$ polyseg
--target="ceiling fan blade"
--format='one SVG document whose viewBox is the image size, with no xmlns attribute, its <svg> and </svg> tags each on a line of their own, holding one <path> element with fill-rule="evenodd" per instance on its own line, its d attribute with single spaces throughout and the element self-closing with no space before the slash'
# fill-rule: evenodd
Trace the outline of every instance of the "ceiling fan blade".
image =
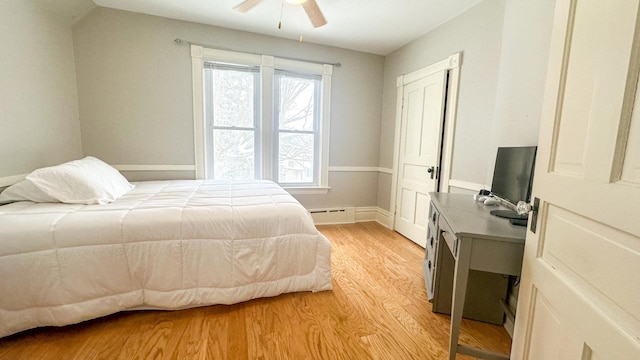
<svg viewBox="0 0 640 360">
<path fill-rule="evenodd" d="M 241 12 L 246 12 L 250 10 L 262 1 L 263 0 L 246 0 L 241 3 L 235 6 L 233 9 L 238 11 Z"/>
<path fill-rule="evenodd" d="M 308 0 L 301 4 L 315 29 L 328 23 L 325 18 L 317 4 L 315 0 Z"/>
</svg>

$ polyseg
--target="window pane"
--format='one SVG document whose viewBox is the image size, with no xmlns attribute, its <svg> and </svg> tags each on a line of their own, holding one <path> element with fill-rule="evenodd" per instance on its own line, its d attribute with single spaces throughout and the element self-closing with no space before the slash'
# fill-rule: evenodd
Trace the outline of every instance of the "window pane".
<svg viewBox="0 0 640 360">
<path fill-rule="evenodd" d="M 213 152 L 214 154 L 213 165 L 214 170 L 213 175 L 213 179 L 238 180 L 255 179 L 255 153 L 254 132 L 241 130 L 213 130 Z"/>
<path fill-rule="evenodd" d="M 310 78 L 295 77 L 281 74 L 279 77 L 279 112 L 278 117 L 279 129 L 284 130 L 297 130 L 310 131 L 314 130 L 315 94 L 315 87 L 316 79 Z"/>
<path fill-rule="evenodd" d="M 254 77 L 257 75 L 253 72 L 224 69 L 213 69 L 213 126 L 220 126 L 254 127 Z"/>
<path fill-rule="evenodd" d="M 314 180 L 314 134 L 279 133 L 279 146 L 278 183 L 312 183 Z"/>
</svg>

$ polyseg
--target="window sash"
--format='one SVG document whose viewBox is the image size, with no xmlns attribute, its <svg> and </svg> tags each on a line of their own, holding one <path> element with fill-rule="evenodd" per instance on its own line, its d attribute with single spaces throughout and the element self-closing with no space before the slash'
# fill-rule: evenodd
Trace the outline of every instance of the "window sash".
<svg viewBox="0 0 640 360">
<path fill-rule="evenodd" d="M 320 127 L 321 120 L 320 116 L 321 112 L 321 85 L 322 77 L 318 75 L 300 73 L 286 70 L 276 69 L 274 79 L 274 103 L 275 107 L 274 112 L 274 141 L 273 164 L 273 177 L 281 186 L 319 186 L 320 162 Z M 282 114 L 281 103 L 281 83 L 284 78 L 304 79 L 313 81 L 313 98 L 312 111 L 313 117 L 311 130 L 281 128 L 281 119 Z M 281 138 L 282 134 L 287 134 L 312 135 L 312 143 L 311 169 L 312 175 L 310 181 L 286 181 L 280 177 L 282 164 L 280 158 L 282 154 L 283 147 L 281 143 Z"/>
<path fill-rule="evenodd" d="M 252 131 L 254 140 L 253 149 L 253 175 L 254 179 L 260 179 L 261 167 L 261 160 L 262 155 L 260 145 L 260 89 L 260 68 L 256 66 L 250 66 L 226 63 L 207 62 L 204 64 L 205 90 L 206 124 L 207 133 L 206 140 L 208 165 L 206 177 L 213 179 L 219 178 L 215 172 L 216 167 L 215 148 L 215 141 L 216 131 Z M 244 72 L 252 75 L 253 84 L 252 115 L 252 127 L 228 125 L 215 125 L 214 92 L 214 88 L 213 71 L 227 71 Z"/>
</svg>

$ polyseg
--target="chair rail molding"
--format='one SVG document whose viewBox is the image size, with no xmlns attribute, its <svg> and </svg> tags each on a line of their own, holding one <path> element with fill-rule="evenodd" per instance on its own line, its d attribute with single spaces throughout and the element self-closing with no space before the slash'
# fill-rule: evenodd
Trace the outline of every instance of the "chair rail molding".
<svg viewBox="0 0 640 360">
<path fill-rule="evenodd" d="M 127 165 L 111 165 L 115 168 L 120 171 L 192 171 L 196 170 L 196 165 L 148 165 L 132 164 Z"/>
<path fill-rule="evenodd" d="M 485 185 L 477 183 L 469 182 L 460 180 L 450 179 L 448 185 L 449 188 L 453 187 L 463 189 L 475 191 L 479 191 L 485 189 L 490 189 L 490 186 Z"/>
<path fill-rule="evenodd" d="M 392 169 L 380 167 L 355 166 L 329 166 L 329 172 L 377 172 L 389 174 L 392 174 Z"/>
</svg>

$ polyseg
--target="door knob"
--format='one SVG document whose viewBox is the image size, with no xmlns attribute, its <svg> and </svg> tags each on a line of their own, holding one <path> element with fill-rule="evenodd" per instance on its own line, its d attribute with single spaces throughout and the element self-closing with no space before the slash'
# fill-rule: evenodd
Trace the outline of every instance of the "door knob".
<svg viewBox="0 0 640 360">
<path fill-rule="evenodd" d="M 435 175 L 435 167 L 433 166 L 431 166 L 427 168 L 427 172 L 430 174 L 430 178 L 433 179 L 434 179 Z"/>
<path fill-rule="evenodd" d="M 516 212 L 520 215 L 524 215 L 532 213 L 530 225 L 530 230 L 534 233 L 536 232 L 537 224 L 537 218 L 540 200 L 536 197 L 533 204 L 530 204 L 524 201 L 518 201 L 516 208 Z"/>
</svg>

